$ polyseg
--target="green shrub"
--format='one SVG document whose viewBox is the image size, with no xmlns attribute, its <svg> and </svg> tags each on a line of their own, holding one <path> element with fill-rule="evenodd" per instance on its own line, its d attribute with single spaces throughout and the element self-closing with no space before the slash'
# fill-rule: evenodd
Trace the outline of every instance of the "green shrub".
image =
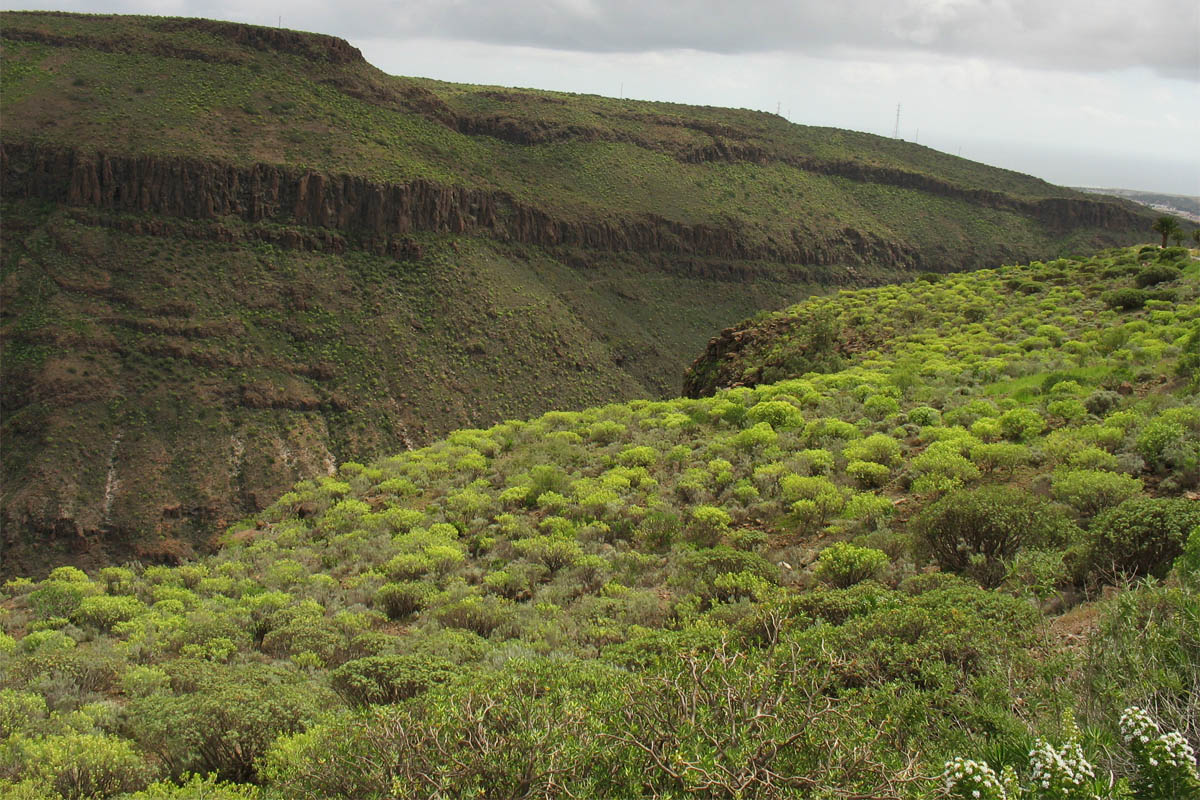
<svg viewBox="0 0 1200 800">
<path fill-rule="evenodd" d="M 146 609 L 145 605 L 135 597 L 124 595 L 96 595 L 83 598 L 71 615 L 71 620 L 77 625 L 94 627 L 107 631 L 117 624 L 131 619 Z"/>
<path fill-rule="evenodd" d="M 1123 740 L 1134 756 L 1138 769 L 1134 797 L 1151 799 L 1200 797 L 1200 775 L 1197 771 L 1195 753 L 1179 731 L 1163 733 L 1157 723 L 1140 707 L 1125 708 L 1120 719 L 1120 729 Z"/>
<path fill-rule="evenodd" d="M 1083 469 L 1059 469 L 1052 476 L 1052 491 L 1055 499 L 1067 504 L 1086 517 L 1118 504 L 1142 491 L 1142 482 L 1138 479 L 1112 472 Z"/>
<path fill-rule="evenodd" d="M 847 444 L 843 451 L 843 456 L 851 461 L 866 461 L 888 466 L 894 466 L 902 461 L 900 443 L 891 437 L 884 434 L 874 434 L 865 438 Z"/>
<path fill-rule="evenodd" d="M 85 597 L 96 593 L 99 589 L 86 579 L 59 580 L 54 578 L 54 574 L 59 574 L 61 570 L 55 570 L 50 577 L 40 583 L 28 596 L 30 606 L 41 618 L 64 617 L 70 616 Z"/>
<path fill-rule="evenodd" d="M 139 790 L 145 786 L 153 774 L 146 760 L 129 741 L 112 736 L 73 732 L 34 739 L 15 738 L 6 743 L 4 755 L 11 758 L 19 752 L 18 759 L 24 762 L 19 775 L 48 787 L 58 796 L 67 800 L 104 799 Z"/>
<path fill-rule="evenodd" d="M 1017 467 L 1023 466 L 1029 463 L 1031 456 L 1028 447 L 1019 444 L 996 442 L 998 443 L 982 443 L 972 447 L 970 453 L 970 459 L 973 463 L 984 471 L 989 473 L 997 469 L 1004 469 L 1011 475 Z"/>
<path fill-rule="evenodd" d="M 1075 422 L 1084 419 L 1088 413 L 1086 408 L 1083 403 L 1076 399 L 1072 398 L 1064 399 L 1054 400 L 1047 404 L 1046 408 L 1048 413 L 1053 416 L 1068 422 Z"/>
<path fill-rule="evenodd" d="M 873 395 L 864 401 L 864 410 L 869 418 L 876 420 L 880 420 L 899 412 L 899 403 L 895 398 L 884 395 Z"/>
<path fill-rule="evenodd" d="M 1127 288 L 1103 292 L 1101 296 L 1101 301 L 1111 309 L 1122 310 L 1136 310 L 1142 308 L 1149 298 L 1146 291 L 1140 289 Z"/>
<path fill-rule="evenodd" d="M 779 579 L 779 570 L 759 554 L 722 545 L 682 553 L 679 560 L 677 579 L 697 595 L 710 599 L 720 596 L 721 592 L 716 583 L 722 575 L 739 575 L 745 573 L 769 584 L 776 584 Z"/>
<path fill-rule="evenodd" d="M 213 774 L 203 777 L 194 774 L 189 776 L 179 784 L 167 781 L 153 783 L 144 790 L 127 796 L 124 800 L 261 800 L 259 790 L 256 786 L 219 781 Z"/>
<path fill-rule="evenodd" d="M 25 731 L 28 727 L 36 724 L 47 717 L 48 713 L 46 701 L 42 696 L 33 692 L 21 691 L 10 688 L 0 689 L 0 741 Z"/>
<path fill-rule="evenodd" d="M 230 664 L 182 660 L 167 665 L 174 693 L 139 697 L 129 703 L 128 726 L 134 739 L 164 763 L 173 775 L 185 772 L 214 773 L 221 779 L 243 782 L 255 779 L 255 761 L 278 736 L 299 731 L 337 704 L 337 696 L 322 684 L 305 680 L 294 669 L 258 663 Z"/>
<path fill-rule="evenodd" d="M 734 443 L 739 449 L 750 451 L 773 444 L 777 439 L 777 435 L 769 423 L 761 422 L 737 433 L 734 438 Z"/>
<path fill-rule="evenodd" d="M 1088 563 L 1091 569 L 1105 573 L 1116 572 L 1163 577 L 1170 568 L 1172 562 L 1182 551 L 1185 540 L 1192 528 L 1200 524 L 1200 503 L 1186 499 L 1134 497 L 1097 516 L 1088 530 Z"/>
<path fill-rule="evenodd" d="M 747 417 L 751 424 L 755 424 L 764 422 L 770 424 L 774 430 L 780 430 L 800 427 L 805 423 L 801 411 L 789 402 L 782 400 L 771 400 L 758 403 L 748 410 Z"/>
<path fill-rule="evenodd" d="M 427 690 L 430 686 L 447 681 L 455 674 L 454 666 L 447 661 L 422 655 L 382 655 L 357 659 L 347 662 L 330 673 L 330 685 L 348 704 L 356 706 L 397 703 L 415 696 Z"/>
<path fill-rule="evenodd" d="M 890 468 L 882 464 L 865 461 L 851 461 L 846 468 L 846 474 L 854 480 L 860 488 L 868 489 L 882 486 L 888 482 L 891 472 Z"/>
<path fill-rule="evenodd" d="M 1121 395 L 1114 391 L 1099 389 L 1094 392 L 1084 400 L 1084 405 L 1087 411 L 1091 414 L 1102 417 L 1119 407 L 1122 401 Z"/>
<path fill-rule="evenodd" d="M 432 584 L 415 581 L 386 583 L 376 591 L 375 600 L 376 604 L 381 607 L 390 619 L 396 620 L 403 619 L 424 608 L 435 590 Z"/>
<path fill-rule="evenodd" d="M 1175 561 L 1175 569 L 1182 578 L 1200 585 L 1200 524 L 1189 533 L 1181 554 Z"/>
<path fill-rule="evenodd" d="M 908 413 L 908 422 L 912 424 L 924 427 L 924 426 L 939 425 L 941 422 L 941 414 L 938 410 L 928 406 L 920 406 L 911 409 Z"/>
<path fill-rule="evenodd" d="M 1094 446 L 1087 446 L 1068 455 L 1067 460 L 1068 465 L 1074 468 L 1092 470 L 1102 470 L 1114 472 L 1120 468 L 1120 460 L 1110 452 Z"/>
<path fill-rule="evenodd" d="M 1160 262 L 1170 262 L 1187 260 L 1190 254 L 1187 248 L 1181 247 L 1167 247 L 1157 250 L 1156 260 Z"/>
<path fill-rule="evenodd" d="M 513 542 L 512 546 L 520 555 L 530 561 L 541 564 L 551 571 L 555 571 L 575 563 L 583 554 L 582 547 L 578 542 L 554 536 L 535 536 Z"/>
<path fill-rule="evenodd" d="M 887 564 L 889 560 L 885 553 L 876 549 L 860 547 L 843 542 L 839 542 L 821 551 L 814 567 L 814 575 L 820 580 L 837 588 L 845 588 L 876 576 Z"/>
<path fill-rule="evenodd" d="M 1144 288 L 1166 282 L 1176 280 L 1181 277 L 1182 273 L 1177 267 L 1163 263 L 1159 263 L 1150 266 L 1140 271 L 1135 278 L 1135 282 L 1138 288 Z"/>
<path fill-rule="evenodd" d="M 642 466 L 646 467 L 653 466 L 658 460 L 660 456 L 659 452 L 652 447 L 642 445 L 629 448 L 623 451 L 619 454 L 618 459 L 621 463 L 627 466 Z"/>
<path fill-rule="evenodd" d="M 987 586 L 996 585 L 1004 578 L 1004 562 L 1023 547 L 1043 547 L 1063 544 L 1074 534 L 1075 528 L 1057 509 L 1029 493 L 1009 487 L 985 487 L 952 492 L 925 509 L 909 523 L 919 554 L 933 560 L 944 569 L 968 574 Z"/>
<path fill-rule="evenodd" d="M 503 628 L 507 628 L 513 620 L 513 603 L 505 599 L 491 596 L 485 597 L 471 595 L 448 603 L 434 610 L 434 616 L 441 625 L 450 628 L 458 628 L 473 632 L 484 638 Z"/>
<path fill-rule="evenodd" d="M 842 513 L 846 519 L 863 521 L 869 528 L 877 527 L 885 520 L 895 514 L 895 505 L 891 499 L 885 496 L 880 496 L 870 492 L 861 492 L 853 495 L 847 503 Z"/>
<path fill-rule="evenodd" d="M 999 422 L 1004 435 L 1008 439 L 1016 441 L 1024 441 L 1039 435 L 1046 427 L 1044 419 L 1036 412 L 1027 408 L 1016 408 L 1005 412 L 1001 415 Z"/>
</svg>

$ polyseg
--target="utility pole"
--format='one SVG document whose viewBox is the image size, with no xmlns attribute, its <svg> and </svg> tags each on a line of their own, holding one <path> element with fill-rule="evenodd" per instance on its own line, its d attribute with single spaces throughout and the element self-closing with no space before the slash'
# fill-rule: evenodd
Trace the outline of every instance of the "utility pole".
<svg viewBox="0 0 1200 800">
<path fill-rule="evenodd" d="M 900 114 L 901 106 L 898 102 L 896 112 L 896 117 L 894 131 L 893 136 L 894 140 L 899 138 L 899 134 Z"/>
</svg>

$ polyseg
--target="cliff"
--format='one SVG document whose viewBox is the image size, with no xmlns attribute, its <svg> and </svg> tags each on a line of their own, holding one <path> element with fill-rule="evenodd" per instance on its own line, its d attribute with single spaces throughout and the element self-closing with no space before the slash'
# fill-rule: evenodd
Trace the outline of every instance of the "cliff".
<svg viewBox="0 0 1200 800">
<path fill-rule="evenodd" d="M 714 331 L 834 285 L 875 285 L 921 270 L 948 271 L 1039 258 L 1140 239 L 1151 217 L 1126 202 L 1084 195 L 1026 176 L 868 134 L 791 124 L 772 114 L 393 77 L 368 65 L 354 46 L 335 37 L 205 20 L 15 12 L 2 14 L 4 110 L 0 173 L 4 220 L 0 286 L 0 432 L 5 448 L 0 516 L 0 572 L 37 574 L 62 562 L 173 561 L 206 547 L 215 535 L 301 479 L 323 476 L 335 462 L 367 459 L 424 443 L 451 430 L 559 409 L 677 394 L 679 369 Z"/>
<path fill-rule="evenodd" d="M 929 257 L 914 248 L 849 227 L 818 237 L 801 228 L 792 228 L 790 241 L 753 241 L 741 226 L 690 225 L 656 215 L 614 220 L 561 219 L 544 210 L 520 202 L 507 193 L 441 185 L 423 180 L 400 184 L 376 182 L 360 176 L 322 173 L 267 164 L 242 167 L 194 159 L 112 155 L 20 142 L 0 145 L 0 173 L 5 197 L 45 200 L 64 204 L 204 220 L 233 217 L 249 222 L 271 222 L 337 231 L 374 250 L 388 250 L 395 238 L 416 231 L 481 235 L 544 247 L 579 247 L 610 252 L 661 253 L 665 255 L 815 265 L 867 263 L 890 269 L 921 269 L 931 265 Z M 919 175 L 868 169 L 860 165 L 807 162 L 806 169 L 969 200 L 981 206 L 1018 212 L 1056 231 L 1089 228 L 1120 233 L 1135 227 L 1140 218 L 1134 210 L 1111 202 L 1074 198 L 1049 198 L 1027 202 L 995 192 L 971 191 Z"/>
</svg>

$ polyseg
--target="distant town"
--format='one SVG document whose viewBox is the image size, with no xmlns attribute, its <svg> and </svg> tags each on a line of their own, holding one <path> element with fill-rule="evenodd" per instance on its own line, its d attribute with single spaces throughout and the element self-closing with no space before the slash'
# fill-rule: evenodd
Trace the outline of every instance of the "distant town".
<svg viewBox="0 0 1200 800">
<path fill-rule="evenodd" d="M 1200 197 L 1185 195 L 1175 195 L 1134 190 L 1110 188 L 1071 187 L 1084 192 L 1110 195 L 1128 199 L 1158 211 L 1180 217 L 1194 223 L 1200 224 Z"/>
</svg>

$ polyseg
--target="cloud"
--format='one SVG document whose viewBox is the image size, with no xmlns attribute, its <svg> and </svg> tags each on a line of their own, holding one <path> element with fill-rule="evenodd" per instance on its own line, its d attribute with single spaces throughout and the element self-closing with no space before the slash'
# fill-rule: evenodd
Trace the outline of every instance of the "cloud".
<svg viewBox="0 0 1200 800">
<path fill-rule="evenodd" d="M 724 54 L 740 54 L 777 51 L 850 58 L 890 52 L 920 52 L 977 57 L 1028 66 L 1080 71 L 1102 71 L 1143 66 L 1169 77 L 1200 81 L 1200 5 L 1191 0 L 1054 0 L 841 0 L 834 2 L 783 0 L 693 0 L 689 2 L 649 2 L 642 0 L 413 0 L 381 14 L 378 6 L 362 13 L 362 34 L 428 37 L 586 52 L 634 52 L 685 49 Z M 354 26 L 342 8 L 340 23 Z"/>
<path fill-rule="evenodd" d="M 281 14 L 285 27 L 333 33 L 352 38 L 432 39 L 592 53 L 633 53 L 686 50 L 731 55 L 776 52 L 845 59 L 874 59 L 907 53 L 979 58 L 1033 68 L 1093 72 L 1145 67 L 1165 77 L 1200 82 L 1200 4 L 1192 0 L 820 0 L 494 0 L 339 0 L 297 0 L 284 6 L 252 0 L 48 0 L 49 7 L 98 12 L 168 14 L 242 20 L 274 25 Z"/>
</svg>

